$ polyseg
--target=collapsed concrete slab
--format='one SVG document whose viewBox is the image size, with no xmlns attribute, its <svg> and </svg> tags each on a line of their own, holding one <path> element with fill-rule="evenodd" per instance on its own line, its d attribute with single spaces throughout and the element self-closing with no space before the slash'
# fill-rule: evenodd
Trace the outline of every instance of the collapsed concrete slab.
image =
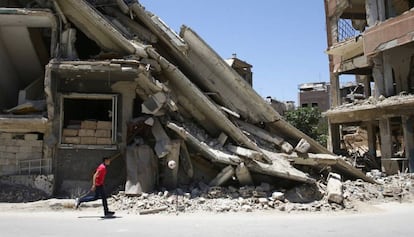
<svg viewBox="0 0 414 237">
<path fill-rule="evenodd" d="M 100 157 L 123 153 L 123 160 L 115 160 L 108 180 L 113 180 L 112 187 L 124 182 L 127 194 L 138 194 L 160 186 L 170 189 L 200 181 L 201 177 L 209 177 L 204 182 L 213 185 L 222 185 L 235 175 L 240 185 L 260 183 L 255 173 L 278 181 L 283 180 L 314 184 L 317 180 L 299 169 L 300 165 L 313 166 L 332 166 L 340 171 L 353 177 L 369 180 L 365 175 L 289 124 L 262 98 L 205 42 L 191 28 L 183 27 L 179 36 L 154 14 L 147 12 L 137 1 L 127 4 L 123 1 L 100 0 L 96 1 L 74 0 L 60 0 L 46 3 L 38 2 L 36 6 L 49 9 L 54 14 L 42 12 L 36 22 L 48 19 L 46 26 L 52 28 L 51 33 L 42 35 L 50 43 L 48 60 L 41 64 L 45 69 L 40 76 L 29 81 L 20 89 L 12 82 L 18 75 L 6 75 L 4 85 L 17 95 L 21 92 L 22 101 L 36 100 L 29 95 L 39 94 L 40 101 L 46 101 L 46 107 L 38 108 L 37 115 L 22 103 L 0 103 L 2 111 L 10 112 L 27 110 L 24 118 L 11 114 L 0 116 L 0 132 L 14 133 L 40 133 L 43 156 L 54 161 L 51 169 L 56 175 L 56 186 L 59 193 L 59 187 L 71 183 L 75 176 L 85 182 L 90 179 L 90 171 Z M 4 12 L 15 17 L 27 17 L 26 11 L 15 11 L 0 9 L 0 19 L 6 19 Z M 328 160 L 315 159 L 309 151 L 329 156 Z M 12 65 L 12 56 L 0 55 L 8 65 Z M 294 148 L 308 157 L 303 159 L 292 152 Z M 4 28 L 7 24 L 0 22 L 0 27 Z M 24 121 L 28 126 L 21 126 Z"/>
</svg>

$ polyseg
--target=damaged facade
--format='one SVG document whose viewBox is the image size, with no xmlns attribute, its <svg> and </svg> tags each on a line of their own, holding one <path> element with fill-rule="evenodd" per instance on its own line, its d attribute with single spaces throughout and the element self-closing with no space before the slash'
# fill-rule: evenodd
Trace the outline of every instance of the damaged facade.
<svg viewBox="0 0 414 237">
<path fill-rule="evenodd" d="M 239 185 L 248 185 L 265 179 L 277 183 L 291 181 L 301 183 L 315 183 L 314 174 L 328 167 L 346 177 L 372 180 L 343 160 L 289 124 L 262 98 L 251 88 L 251 65 L 241 65 L 245 74 L 233 69 L 189 27 L 183 26 L 178 36 L 157 16 L 149 12 L 137 1 L 107 0 L 96 1 L 74 0 L 39 1 L 0 1 L 0 37 L 1 97 L 0 135 L 3 143 L 0 159 L 0 175 L 41 174 L 54 176 L 54 193 L 67 195 L 76 194 L 89 187 L 92 172 L 103 156 L 114 157 L 108 179 L 111 190 L 124 184 L 126 194 L 137 194 L 161 187 L 172 189 L 178 186 L 200 181 L 218 187 L 235 177 Z M 16 44 L 15 38 L 22 39 Z"/>
<path fill-rule="evenodd" d="M 414 105 L 413 89 L 414 55 L 414 13 L 412 9 L 414 2 L 407 0 L 342 0 L 338 1 L 325 0 L 328 47 L 327 53 L 329 54 L 332 109 L 325 113 L 329 120 L 330 140 L 330 150 L 338 154 L 346 146 L 345 142 L 366 137 L 368 145 L 363 155 L 370 161 L 380 164 L 382 170 L 388 174 L 395 174 L 399 172 L 414 171 L 414 160 L 413 113 L 412 109 Z M 341 100 L 340 82 L 338 78 L 342 75 L 355 75 L 354 91 L 352 100 Z M 359 128 L 357 136 L 350 137 L 346 131 L 355 126 Z"/>
</svg>

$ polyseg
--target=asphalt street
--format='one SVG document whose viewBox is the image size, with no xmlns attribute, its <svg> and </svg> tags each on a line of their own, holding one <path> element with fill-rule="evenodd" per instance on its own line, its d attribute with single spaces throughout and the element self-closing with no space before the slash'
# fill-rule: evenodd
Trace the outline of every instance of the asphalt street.
<svg viewBox="0 0 414 237">
<path fill-rule="evenodd" d="M 194 236 L 198 237 L 209 236 L 271 236 L 308 237 L 333 236 L 337 237 L 344 236 L 384 237 L 393 236 L 414 236 L 414 231 L 411 225 L 414 220 L 414 204 L 394 204 L 385 204 L 368 212 L 356 213 L 288 213 L 274 212 L 230 213 L 222 214 L 206 213 L 190 214 L 186 213 L 163 215 L 165 214 L 147 215 L 129 215 L 125 213 L 117 213 L 116 218 L 108 219 L 101 218 L 100 210 L 85 210 L 79 211 L 73 210 L 40 212 L 36 211 L 0 212 L 0 236 L 5 237 L 28 236 L 32 237 L 41 236 L 141 236 Z"/>
</svg>

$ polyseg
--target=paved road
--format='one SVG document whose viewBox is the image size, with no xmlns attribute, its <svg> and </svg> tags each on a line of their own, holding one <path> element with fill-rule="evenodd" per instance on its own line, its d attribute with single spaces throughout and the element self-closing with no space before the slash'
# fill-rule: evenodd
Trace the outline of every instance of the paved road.
<svg viewBox="0 0 414 237">
<path fill-rule="evenodd" d="M 296 214 L 266 213 L 192 214 L 166 215 L 151 215 L 141 216 L 120 214 L 118 218 L 110 219 L 101 219 L 99 210 L 35 212 L 0 212 L 0 236 L 5 237 L 28 236 L 32 237 L 41 236 L 109 236 L 113 237 L 134 236 L 164 236 L 168 237 L 181 236 L 211 237 L 222 236 L 257 236 L 310 237 L 333 236 L 337 237 L 344 236 L 382 237 L 395 236 L 401 237 L 408 236 L 414 236 L 414 204 L 388 204 L 381 206 L 379 210 L 355 214 Z"/>
</svg>

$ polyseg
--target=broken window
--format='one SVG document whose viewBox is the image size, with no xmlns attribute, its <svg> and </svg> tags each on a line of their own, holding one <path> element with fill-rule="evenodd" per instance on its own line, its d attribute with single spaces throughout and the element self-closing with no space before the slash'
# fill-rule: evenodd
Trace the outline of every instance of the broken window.
<svg viewBox="0 0 414 237">
<path fill-rule="evenodd" d="M 103 147 L 110 148 L 115 148 L 116 139 L 117 103 L 117 95 L 99 94 L 71 94 L 69 95 L 63 95 L 61 101 L 61 130 L 60 143 L 61 147 L 70 147 L 81 148 L 83 147 L 99 149 Z"/>
</svg>

